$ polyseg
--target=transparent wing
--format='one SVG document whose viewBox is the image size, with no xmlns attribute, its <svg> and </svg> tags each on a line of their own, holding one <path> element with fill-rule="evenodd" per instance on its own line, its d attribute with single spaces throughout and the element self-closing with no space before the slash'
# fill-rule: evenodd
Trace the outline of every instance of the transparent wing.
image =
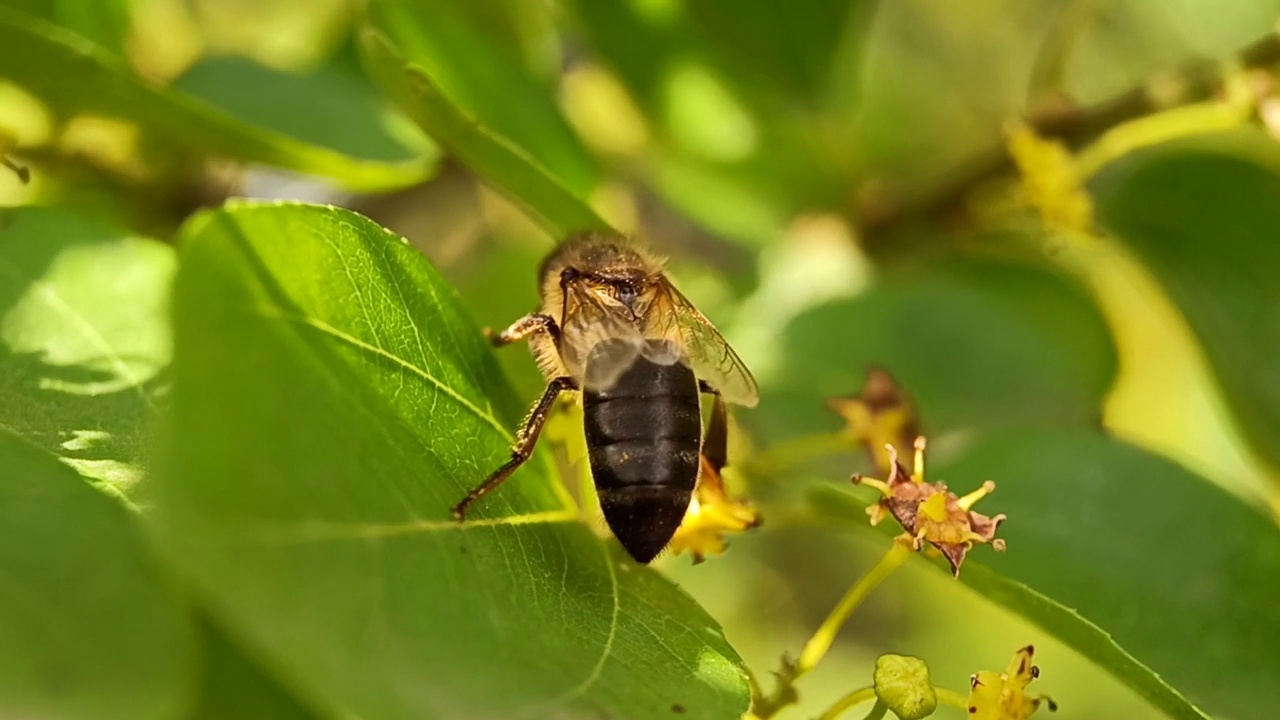
<svg viewBox="0 0 1280 720">
<path fill-rule="evenodd" d="M 720 393 L 726 401 L 749 407 L 758 404 L 758 387 L 755 380 L 741 359 L 707 318 L 686 298 L 668 282 L 664 281 L 659 302 L 668 303 L 668 308 L 655 307 L 650 309 L 649 317 L 657 326 L 651 326 L 648 335 L 672 339 L 679 343 L 686 361 L 698 377 Z M 654 357 L 656 363 L 664 360 Z"/>
<path fill-rule="evenodd" d="M 643 335 L 630 318 L 605 305 L 589 290 L 571 282 L 565 289 L 564 320 L 561 327 L 561 355 L 568 369 L 579 381 L 584 389 L 601 391 L 611 388 L 622 374 L 630 367 L 645 345 Z"/>
</svg>

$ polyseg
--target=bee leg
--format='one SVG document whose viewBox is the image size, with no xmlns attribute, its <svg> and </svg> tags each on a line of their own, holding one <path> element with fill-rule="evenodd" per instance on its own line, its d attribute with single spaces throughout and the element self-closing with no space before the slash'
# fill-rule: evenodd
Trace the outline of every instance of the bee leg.
<svg viewBox="0 0 1280 720">
<path fill-rule="evenodd" d="M 547 332 L 558 346 L 560 331 L 554 319 L 548 315 L 541 313 L 532 313 L 522 317 L 514 322 L 506 329 L 495 335 L 490 328 L 484 328 L 484 334 L 494 347 L 501 347 L 522 340 L 538 332 Z"/>
<path fill-rule="evenodd" d="M 721 395 L 715 392 L 712 410 L 708 426 L 705 433 L 702 448 L 702 455 L 717 476 L 727 463 L 727 439 L 728 431 L 727 408 Z"/>
<path fill-rule="evenodd" d="M 698 380 L 699 386 L 699 391 L 702 393 L 714 395 L 718 397 L 720 396 L 720 392 L 704 380 L 700 379 Z"/>
<path fill-rule="evenodd" d="M 563 391 L 575 389 L 576 384 L 570 377 L 557 377 L 549 383 L 542 397 L 528 415 L 518 433 L 508 461 L 494 472 L 482 483 L 470 491 L 452 510 L 453 517 L 458 521 L 462 521 L 468 508 L 481 498 L 497 488 L 521 465 L 531 456 L 541 431 L 558 395 Z"/>
</svg>

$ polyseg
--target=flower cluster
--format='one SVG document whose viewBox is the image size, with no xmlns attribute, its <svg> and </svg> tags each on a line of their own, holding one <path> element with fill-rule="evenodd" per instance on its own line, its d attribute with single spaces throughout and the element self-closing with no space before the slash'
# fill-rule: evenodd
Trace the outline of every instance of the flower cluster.
<svg viewBox="0 0 1280 720">
<path fill-rule="evenodd" d="M 1046 229 L 1054 232 L 1069 231 L 1089 231 L 1093 222 L 1093 203 L 1083 186 L 1081 175 L 1070 152 L 1063 143 L 1041 137 L 1032 128 L 1022 123 L 1013 123 L 1006 129 L 1007 147 L 1021 177 L 1020 194 L 1024 202 L 1039 213 Z"/>
</svg>

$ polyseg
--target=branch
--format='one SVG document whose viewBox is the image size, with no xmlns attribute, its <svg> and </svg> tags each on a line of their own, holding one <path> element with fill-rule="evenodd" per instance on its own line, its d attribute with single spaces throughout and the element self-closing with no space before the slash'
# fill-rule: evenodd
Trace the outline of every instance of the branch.
<svg viewBox="0 0 1280 720">
<path fill-rule="evenodd" d="M 1221 61 L 1196 61 L 1171 76 L 1160 76 L 1111 99 L 1089 107 L 1053 107 L 1033 113 L 1025 121 L 1038 135 L 1061 140 L 1072 147 L 1082 146 L 1115 126 L 1157 112 L 1209 99 L 1223 92 L 1224 80 Z M 946 222 L 964 218 L 965 200 L 971 191 L 989 181 L 1009 174 L 1016 169 L 1005 146 L 1001 144 L 959 167 L 952 180 L 933 192 L 896 204 L 881 199 L 854 209 L 866 247 L 872 249 L 901 228 L 920 223 Z M 1268 68 L 1280 62 L 1280 35 L 1272 33 L 1246 46 L 1234 58 L 1244 70 Z"/>
</svg>

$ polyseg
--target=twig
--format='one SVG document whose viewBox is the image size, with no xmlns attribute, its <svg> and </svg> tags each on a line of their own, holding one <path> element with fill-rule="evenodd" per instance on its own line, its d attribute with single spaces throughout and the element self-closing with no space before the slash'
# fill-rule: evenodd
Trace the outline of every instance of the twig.
<svg viewBox="0 0 1280 720">
<path fill-rule="evenodd" d="M 1039 136 L 1058 139 L 1074 147 L 1082 145 L 1120 124 L 1156 112 L 1205 100 L 1222 92 L 1224 84 L 1221 61 L 1202 60 L 1189 63 L 1179 72 L 1155 78 L 1107 101 L 1087 107 L 1064 108 L 1057 106 L 1033 113 L 1025 120 Z M 922 222 L 936 222 L 962 217 L 967 195 L 980 185 L 1015 171 L 1013 161 L 1005 147 L 1000 145 L 973 159 L 957 170 L 952 180 L 937 190 L 921 197 L 859 214 L 861 233 L 868 248 L 875 252 L 876 245 L 899 228 Z M 1242 49 L 1234 59 L 1244 71 L 1267 68 L 1280 62 L 1280 35 L 1271 33 Z"/>
</svg>

